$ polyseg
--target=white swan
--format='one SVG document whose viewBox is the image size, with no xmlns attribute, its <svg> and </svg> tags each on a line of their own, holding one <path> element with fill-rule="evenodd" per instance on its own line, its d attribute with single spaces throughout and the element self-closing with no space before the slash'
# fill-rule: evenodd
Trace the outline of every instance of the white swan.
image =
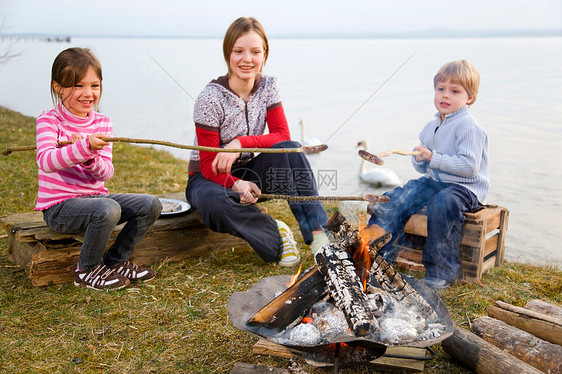
<svg viewBox="0 0 562 374">
<path fill-rule="evenodd" d="M 375 168 L 367 169 L 366 162 L 363 158 L 360 167 L 359 176 L 362 181 L 371 185 L 378 187 L 395 187 L 401 185 L 400 180 L 396 173 L 390 169 L 378 166 Z M 357 147 L 362 147 L 366 151 L 368 151 L 368 142 L 364 140 L 357 143 Z"/>
<path fill-rule="evenodd" d="M 314 138 L 307 139 L 305 135 L 305 123 L 303 119 L 301 119 L 299 123 L 301 128 L 301 142 L 300 140 L 301 145 L 306 146 L 319 145 L 323 143 L 319 140 L 320 139 Z"/>
</svg>

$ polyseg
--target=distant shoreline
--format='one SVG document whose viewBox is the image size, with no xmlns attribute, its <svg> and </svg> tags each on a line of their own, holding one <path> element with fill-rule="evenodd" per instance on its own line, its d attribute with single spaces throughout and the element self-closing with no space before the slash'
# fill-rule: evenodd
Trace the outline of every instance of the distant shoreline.
<svg viewBox="0 0 562 374">
<path fill-rule="evenodd" d="M 549 37 L 562 37 L 562 29 L 528 30 L 493 30 L 469 31 L 438 29 L 425 30 L 391 33 L 383 33 L 379 32 L 375 33 L 347 34 L 343 33 L 323 34 L 308 33 L 306 34 L 279 34 L 271 33 L 268 38 L 277 39 L 439 39 L 462 38 L 494 38 Z M 90 35 L 86 34 L 80 35 L 66 35 L 34 34 L 20 33 L 18 34 L 0 33 L 0 40 L 25 39 L 39 39 L 47 41 L 60 42 L 70 42 L 72 38 L 131 38 L 154 39 L 222 39 L 224 35 Z"/>
</svg>

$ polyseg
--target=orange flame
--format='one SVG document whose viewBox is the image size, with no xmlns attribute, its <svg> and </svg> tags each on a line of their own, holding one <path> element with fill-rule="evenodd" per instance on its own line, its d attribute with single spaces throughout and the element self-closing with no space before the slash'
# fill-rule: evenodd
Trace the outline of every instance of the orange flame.
<svg viewBox="0 0 562 374">
<path fill-rule="evenodd" d="M 302 317 L 301 323 L 305 323 L 312 324 L 313 321 L 311 317 L 304 317 L 303 319 Z"/>
<path fill-rule="evenodd" d="M 361 247 L 356 250 L 353 256 L 355 263 L 359 265 L 358 268 L 360 272 L 359 277 L 363 285 L 364 292 L 366 290 L 366 286 L 368 273 L 368 269 L 370 269 L 372 264 L 368 246 L 369 236 L 365 229 L 365 225 L 359 223 L 359 229 L 360 235 L 363 240 L 361 242 Z"/>
<path fill-rule="evenodd" d="M 291 287 L 297 280 L 301 272 L 302 264 L 303 263 L 301 263 L 296 274 L 292 275 L 291 278 L 290 282 L 287 285 L 287 287 Z"/>
</svg>

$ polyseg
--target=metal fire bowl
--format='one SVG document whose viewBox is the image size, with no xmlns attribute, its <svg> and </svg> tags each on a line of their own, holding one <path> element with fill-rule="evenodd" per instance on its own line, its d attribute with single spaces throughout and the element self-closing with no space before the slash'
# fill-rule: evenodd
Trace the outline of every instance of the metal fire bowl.
<svg viewBox="0 0 562 374">
<path fill-rule="evenodd" d="M 279 334 L 280 330 L 261 327 L 247 326 L 247 321 L 272 300 L 286 290 L 291 278 L 290 276 L 273 276 L 262 279 L 246 292 L 237 292 L 232 295 L 227 305 L 229 316 L 234 326 L 241 330 L 265 339 L 276 342 L 275 336 Z M 302 351 L 314 351 L 334 343 L 345 343 L 349 345 L 357 345 L 365 348 L 376 349 L 381 349 L 383 353 L 387 347 L 396 346 L 403 346 L 424 348 L 438 343 L 452 335 L 454 330 L 453 323 L 447 308 L 435 292 L 413 277 L 401 274 L 406 281 L 422 296 L 435 311 L 439 318 L 437 322 L 445 326 L 445 330 L 441 336 L 433 339 L 413 342 L 401 345 L 392 345 L 362 337 L 355 337 L 346 335 L 338 337 L 321 345 L 303 345 L 282 343 L 284 345 Z"/>
</svg>

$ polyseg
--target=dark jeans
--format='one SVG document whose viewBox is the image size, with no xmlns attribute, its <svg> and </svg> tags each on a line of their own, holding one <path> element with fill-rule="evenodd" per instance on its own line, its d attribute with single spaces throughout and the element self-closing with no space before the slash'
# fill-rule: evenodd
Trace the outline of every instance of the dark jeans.
<svg viewBox="0 0 562 374">
<path fill-rule="evenodd" d="M 476 197 L 471 191 L 464 187 L 456 184 L 438 182 L 422 177 L 385 193 L 390 199 L 389 203 L 375 205 L 371 210 L 373 213 L 368 224 L 377 224 L 392 234 L 393 240 L 383 247 L 379 252 L 385 259 L 391 263 L 395 261 L 397 254 L 392 242 L 401 235 L 409 218 L 423 207 L 427 205 L 428 229 L 428 235 L 423 249 L 422 262 L 426 270 L 426 275 L 442 279 L 451 282 L 456 278 L 460 268 L 459 247 L 461 239 L 461 231 L 464 218 L 463 212 L 472 212 L 478 210 L 481 206 Z"/>
<path fill-rule="evenodd" d="M 111 194 L 109 195 L 92 195 L 68 199 L 43 211 L 44 220 L 50 228 L 58 232 L 69 234 L 75 234 L 84 233 L 84 239 L 79 258 L 79 267 L 85 270 L 92 270 L 103 261 L 107 266 L 127 261 L 133 253 L 136 246 L 159 216 L 162 209 L 159 199 L 152 195 L 136 194 Z M 114 242 L 104 255 L 109 239 L 116 226 L 125 222 L 126 223 Z"/>
<path fill-rule="evenodd" d="M 201 173 L 196 173 L 189 178 L 186 190 L 187 201 L 201 214 L 204 225 L 217 232 L 228 233 L 246 240 L 264 261 L 269 262 L 273 261 L 277 258 L 279 246 L 279 235 L 276 223 L 269 215 L 262 213 L 256 206 L 240 204 L 238 193 L 204 178 Z M 244 180 L 254 182 L 263 193 L 284 194 L 294 196 L 318 196 L 315 179 L 305 155 L 301 153 L 262 153 L 255 157 L 247 164 L 232 171 L 232 175 Z M 290 208 L 298 223 L 305 242 L 309 245 L 313 240 L 312 231 L 324 227 L 327 222 L 327 216 L 320 201 L 304 202 L 289 203 Z M 301 147 L 299 143 L 291 141 L 276 143 L 272 148 L 294 148 Z"/>
</svg>

